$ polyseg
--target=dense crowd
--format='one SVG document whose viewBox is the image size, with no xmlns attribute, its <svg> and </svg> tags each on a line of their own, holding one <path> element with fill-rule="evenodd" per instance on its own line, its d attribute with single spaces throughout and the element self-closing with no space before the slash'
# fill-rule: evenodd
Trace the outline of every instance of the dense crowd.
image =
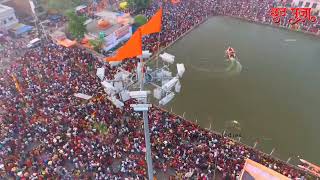
<svg viewBox="0 0 320 180">
<path fill-rule="evenodd" d="M 131 99 L 126 102 L 124 109 L 118 109 L 107 99 L 98 79 L 94 74 L 97 67 L 106 67 L 106 77 L 111 80 L 118 69 L 100 61 L 91 54 L 80 48 L 65 48 L 49 42 L 42 49 L 38 48 L 30 50 L 22 57 L 18 59 L 5 71 L 1 72 L 0 85 L 0 177 L 19 179 L 48 179 L 52 178 L 65 179 L 122 179 L 129 177 L 136 179 L 146 179 L 145 148 L 143 130 L 143 121 L 140 113 L 133 112 L 129 105 L 136 100 Z M 283 162 L 215 133 L 205 130 L 193 123 L 157 107 L 151 107 L 149 114 L 153 161 L 156 175 L 163 173 L 168 176 L 161 178 L 212 179 L 216 170 L 224 179 L 236 179 L 243 167 L 245 158 L 249 158 L 293 179 L 302 179 L 308 175 L 302 171 L 294 168 Z M 220 2 L 213 0 L 198 1 L 192 0 L 185 0 L 176 5 L 166 4 L 164 8 L 163 30 L 161 34 L 161 48 L 167 45 L 212 14 L 221 7 Z M 144 38 L 144 47 L 154 52 L 157 48 L 157 35 L 152 35 Z M 159 5 L 156 1 L 143 13 L 149 17 L 158 9 Z M 93 96 L 92 100 L 87 101 L 74 97 L 74 93 L 82 93 Z M 132 60 L 120 65 L 127 70 L 133 72 L 135 65 Z"/>
<path fill-rule="evenodd" d="M 19 55 L 19 51 L 17 51 L 17 49 L 21 49 L 19 50 L 26 48 L 26 46 L 33 36 L 31 35 L 21 38 L 11 38 L 11 37 L 7 35 L 3 35 L 0 39 L 1 47 L 2 50 L 0 56 L 0 61 L 5 58 L 11 58 L 18 57 Z"/>
<path fill-rule="evenodd" d="M 123 110 L 117 109 L 107 100 L 97 78 L 90 73 L 90 66 L 101 67 L 103 64 L 90 54 L 79 48 L 65 48 L 49 43 L 42 52 L 38 49 L 27 52 L 23 58 L 2 74 L 0 81 L 1 114 L 0 175 L 4 177 L 39 179 L 46 179 L 51 177 L 70 178 L 82 178 L 94 177 L 98 179 L 121 179 L 125 177 L 143 178 L 146 174 L 144 156 L 145 148 L 141 117 L 139 113 L 133 112 L 129 105 L 135 100 L 129 100 Z M 232 180 L 239 173 L 243 166 L 244 158 L 250 158 L 293 178 L 301 177 L 303 173 L 254 150 L 236 143 L 229 139 L 202 129 L 198 126 L 177 116 L 160 109 L 153 107 L 149 114 L 154 164 L 156 170 L 165 172 L 171 169 L 175 170 L 177 178 L 187 175 L 205 179 L 212 178 L 215 166 L 225 177 L 229 176 Z M 95 96 L 90 102 L 85 102 L 73 96 L 75 92 L 79 92 Z M 118 69 L 103 65 L 107 68 L 107 76 L 112 77 Z M 12 75 L 17 77 L 18 85 L 13 82 Z"/>
</svg>

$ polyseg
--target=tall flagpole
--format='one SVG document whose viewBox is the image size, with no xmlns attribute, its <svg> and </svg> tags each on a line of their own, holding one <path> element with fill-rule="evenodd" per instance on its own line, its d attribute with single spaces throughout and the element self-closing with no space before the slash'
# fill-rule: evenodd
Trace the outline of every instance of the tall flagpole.
<svg viewBox="0 0 320 180">
<path fill-rule="evenodd" d="M 148 178 L 149 180 L 153 180 L 153 170 L 152 157 L 152 153 L 150 141 L 150 136 L 148 118 L 148 109 L 147 109 L 143 111 L 144 130 L 145 139 L 146 151 L 146 158 L 147 164 Z M 140 87 L 140 91 L 143 91 L 144 87 L 145 72 L 144 71 L 144 64 L 142 56 L 141 55 L 139 64 L 137 67 L 137 74 L 141 74 L 139 75 Z M 147 96 L 143 103 L 147 104 Z"/>
<path fill-rule="evenodd" d="M 158 35 L 158 41 L 157 50 L 156 65 L 156 69 L 158 69 L 159 63 L 160 48 L 161 42 L 161 32 L 163 31 L 160 31 Z M 163 12 L 164 3 L 163 0 L 161 2 L 160 8 L 161 6 L 162 8 L 162 14 Z M 163 13 L 161 17 L 162 18 L 163 17 Z M 162 19 L 161 21 L 162 24 Z"/>
<path fill-rule="evenodd" d="M 151 147 L 150 140 L 150 136 L 148 120 L 148 110 L 144 111 L 143 112 L 144 128 L 145 139 L 146 149 L 146 156 L 148 171 L 148 178 L 149 180 L 153 180 L 153 169 Z"/>
<path fill-rule="evenodd" d="M 144 130 L 145 137 L 146 151 L 146 157 L 148 172 L 148 178 L 149 180 L 153 180 L 153 170 L 152 157 L 152 153 L 150 141 L 150 136 L 148 120 L 148 109 L 147 109 L 143 111 Z M 144 64 L 142 56 L 140 56 L 140 64 L 138 67 L 141 69 L 137 69 L 137 73 L 140 73 L 140 91 L 143 91 L 144 87 L 145 75 L 144 68 Z M 157 56 L 159 56 L 160 52 L 160 36 L 161 32 L 160 30 L 158 37 L 158 43 Z M 156 67 L 158 70 L 158 62 L 159 57 L 157 57 L 156 63 Z M 147 103 L 147 97 L 144 102 L 146 105 Z"/>
<path fill-rule="evenodd" d="M 141 74 L 140 75 L 139 79 L 140 85 L 140 91 L 143 91 L 144 87 L 143 88 L 144 84 L 144 80 L 143 65 L 144 67 L 143 59 L 144 58 L 140 57 L 140 62 L 139 63 L 140 65 L 136 67 L 138 68 L 139 66 L 140 69 L 137 69 L 137 73 Z"/>
<path fill-rule="evenodd" d="M 158 36 L 158 43 L 157 52 L 156 65 L 156 69 L 158 69 L 159 63 L 160 48 L 161 40 L 161 31 Z"/>
</svg>

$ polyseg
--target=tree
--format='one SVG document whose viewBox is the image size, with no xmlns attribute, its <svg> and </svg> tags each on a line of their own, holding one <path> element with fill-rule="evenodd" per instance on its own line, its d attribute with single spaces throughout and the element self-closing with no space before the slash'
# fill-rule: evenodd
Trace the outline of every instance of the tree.
<svg viewBox="0 0 320 180">
<path fill-rule="evenodd" d="M 68 30 L 72 37 L 77 39 L 80 40 L 83 38 L 85 33 L 87 32 L 86 25 L 84 24 L 87 18 L 84 16 L 80 16 L 75 13 L 76 12 L 72 10 L 68 10 L 70 11 L 67 11 L 66 15 L 68 18 Z"/>
<path fill-rule="evenodd" d="M 138 10 L 138 11 L 146 8 L 151 4 L 152 0 L 128 0 L 128 3 L 130 7 L 135 9 Z"/>
<path fill-rule="evenodd" d="M 90 45 L 92 45 L 94 50 L 97 52 L 100 52 L 103 42 L 103 39 L 102 38 L 98 38 L 94 40 L 89 40 Z"/>
<path fill-rule="evenodd" d="M 139 27 L 143 25 L 147 22 L 147 18 L 143 15 L 137 15 L 136 17 L 135 15 L 134 22 L 135 26 Z"/>
<path fill-rule="evenodd" d="M 75 8 L 77 6 L 78 6 L 83 3 L 83 0 L 41 0 L 41 2 L 48 11 L 58 13 L 62 13 L 62 14 L 66 12 L 67 10 Z"/>
</svg>

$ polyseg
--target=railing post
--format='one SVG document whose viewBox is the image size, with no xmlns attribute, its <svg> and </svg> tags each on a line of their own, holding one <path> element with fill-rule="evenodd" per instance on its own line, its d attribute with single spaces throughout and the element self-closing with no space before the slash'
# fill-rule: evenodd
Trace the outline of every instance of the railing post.
<svg viewBox="0 0 320 180">
<path fill-rule="evenodd" d="M 270 156 L 274 153 L 275 149 L 274 147 L 270 153 Z"/>
<path fill-rule="evenodd" d="M 289 163 L 291 161 L 291 157 L 290 156 L 286 162 L 287 163 Z"/>
</svg>

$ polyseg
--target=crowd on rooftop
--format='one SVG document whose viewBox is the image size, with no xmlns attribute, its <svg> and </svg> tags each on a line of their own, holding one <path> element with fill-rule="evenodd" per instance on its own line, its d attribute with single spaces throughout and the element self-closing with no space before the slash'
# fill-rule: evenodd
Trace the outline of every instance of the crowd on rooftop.
<svg viewBox="0 0 320 180">
<path fill-rule="evenodd" d="M 0 177 L 19 179 L 48 179 L 52 178 L 65 179 L 122 179 L 126 178 L 142 179 L 146 178 L 145 147 L 141 114 L 134 112 L 129 105 L 136 100 L 131 99 L 126 102 L 124 109 L 118 109 L 106 98 L 99 79 L 94 75 L 97 67 L 106 67 L 105 76 L 110 80 L 118 70 L 117 67 L 111 67 L 83 49 L 77 47 L 65 48 L 49 42 L 42 48 L 38 47 L 27 51 L 24 56 L 15 60 L 7 70 L 1 72 L 0 89 Z M 220 174 L 224 179 L 237 179 L 247 157 L 293 179 L 302 179 L 308 177 L 306 173 L 287 164 L 230 139 L 204 129 L 185 119 L 154 106 L 150 109 L 149 114 L 153 161 L 156 175 L 161 173 L 168 174 L 168 178 L 175 179 L 213 179 L 215 172 Z M 161 34 L 161 47 L 165 46 L 214 13 L 222 11 L 220 2 L 213 0 L 198 1 L 194 0 L 185 0 L 175 5 L 165 3 L 163 19 L 163 30 Z M 158 46 L 158 35 L 152 35 L 144 38 L 144 47 L 155 52 Z M 149 17 L 159 8 L 159 3 L 156 1 L 143 13 Z M 133 71 L 135 66 L 134 61 L 130 60 L 120 66 L 129 71 Z M 78 92 L 93 96 L 92 100 L 86 101 L 73 96 Z"/>
</svg>

